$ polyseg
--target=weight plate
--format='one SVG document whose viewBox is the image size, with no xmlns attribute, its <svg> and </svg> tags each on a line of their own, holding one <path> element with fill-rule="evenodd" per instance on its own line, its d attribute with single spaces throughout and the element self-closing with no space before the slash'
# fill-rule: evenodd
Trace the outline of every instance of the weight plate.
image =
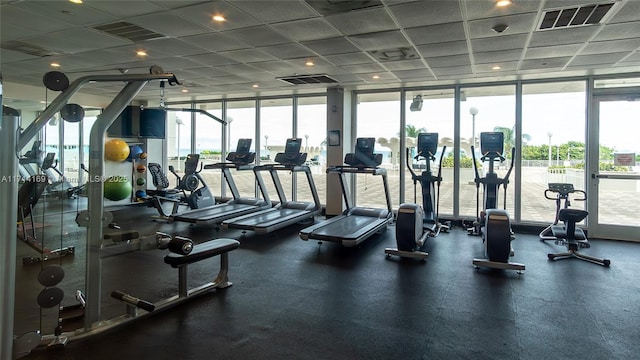
<svg viewBox="0 0 640 360">
<path fill-rule="evenodd" d="M 46 73 L 43 77 L 43 82 L 45 86 L 50 90 L 55 91 L 62 91 L 68 88 L 69 84 L 69 80 L 65 74 L 61 72 L 55 71 L 51 71 Z"/>
<path fill-rule="evenodd" d="M 153 65 L 150 69 L 150 74 L 155 75 L 159 75 L 164 73 L 164 72 L 163 68 L 157 65 Z"/>
<path fill-rule="evenodd" d="M 65 120 L 72 123 L 79 122 L 83 120 L 85 112 L 82 106 L 73 103 L 69 103 L 64 106 L 60 111 L 61 116 Z"/>
<path fill-rule="evenodd" d="M 53 265 L 43 267 L 38 276 L 38 282 L 46 287 L 54 286 L 58 284 L 64 277 L 65 273 L 62 267 Z"/>
<path fill-rule="evenodd" d="M 60 303 L 64 297 L 64 292 L 60 288 L 54 287 L 50 287 L 52 288 L 47 288 L 41 291 L 37 297 L 37 301 L 38 305 L 44 308 L 51 308 L 60 304 Z"/>
</svg>

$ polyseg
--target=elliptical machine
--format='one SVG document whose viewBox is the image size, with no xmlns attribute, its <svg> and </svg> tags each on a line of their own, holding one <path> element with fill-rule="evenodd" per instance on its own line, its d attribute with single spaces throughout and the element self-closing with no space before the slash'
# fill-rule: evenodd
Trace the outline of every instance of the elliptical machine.
<svg viewBox="0 0 640 360">
<path fill-rule="evenodd" d="M 489 165 L 489 169 L 484 178 L 479 176 L 475 155 L 475 148 L 471 146 L 472 157 L 475 174 L 477 219 L 471 228 L 467 229 L 470 235 L 478 235 L 482 237 L 485 250 L 486 259 L 473 259 L 473 264 L 476 268 L 481 267 L 516 270 L 520 272 L 526 269 L 524 264 L 509 262 L 509 257 L 515 255 L 510 244 L 513 239 L 509 215 L 506 209 L 506 194 L 509 177 L 514 165 L 515 157 L 515 148 L 512 149 L 511 164 L 504 178 L 499 178 L 494 169 L 495 160 L 503 162 L 507 159 L 503 156 L 504 148 L 504 134 L 500 132 L 481 132 L 480 137 L 482 162 L 487 161 Z M 501 185 L 504 193 L 503 209 L 498 209 L 498 195 Z M 483 207 L 484 211 L 480 212 L 479 203 L 480 183 L 483 187 Z"/>
<path fill-rule="evenodd" d="M 428 237 L 437 237 L 441 231 L 448 232 L 449 224 L 441 224 L 438 219 L 439 201 L 439 191 L 442 180 L 441 173 L 441 166 L 446 147 L 444 145 L 439 160 L 437 177 L 431 173 L 431 162 L 436 160 L 435 155 L 437 151 L 438 133 L 420 133 L 418 137 L 417 154 L 413 159 L 420 163 L 421 158 L 425 160 L 425 170 L 419 176 L 414 172 L 409 148 L 406 149 L 406 164 L 411 174 L 414 187 L 414 203 L 407 203 L 401 204 L 398 210 L 396 222 L 396 236 L 397 248 L 385 248 L 387 256 L 394 255 L 424 260 L 429 254 L 420 250 L 425 243 Z M 423 207 L 417 204 L 417 182 L 421 184 Z"/>
<path fill-rule="evenodd" d="M 562 245 L 567 247 L 567 252 L 559 253 L 548 253 L 548 260 L 559 260 L 573 257 L 608 267 L 610 266 L 610 260 L 600 258 L 596 258 L 579 252 L 578 248 L 591 248 L 588 240 L 583 230 L 576 227 L 576 223 L 582 220 L 588 216 L 588 212 L 584 210 L 570 208 L 571 204 L 570 196 L 575 193 L 582 194 L 581 198 L 573 198 L 577 201 L 586 201 L 587 195 L 585 191 L 581 190 L 576 190 L 572 184 L 568 183 L 550 183 L 544 193 L 545 198 L 551 200 L 555 200 L 556 206 L 556 211 L 554 223 L 546 227 L 539 235 L 540 241 L 544 242 L 548 240 L 554 241 L 556 245 Z M 550 196 L 550 193 L 555 193 L 554 197 Z M 560 220 L 565 223 L 559 225 Z"/>
</svg>

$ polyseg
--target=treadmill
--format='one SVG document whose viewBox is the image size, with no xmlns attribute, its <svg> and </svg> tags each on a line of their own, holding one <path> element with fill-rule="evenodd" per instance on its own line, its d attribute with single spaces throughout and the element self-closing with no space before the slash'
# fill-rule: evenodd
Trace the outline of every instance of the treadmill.
<svg viewBox="0 0 640 360">
<path fill-rule="evenodd" d="M 253 171 L 257 179 L 262 179 L 262 172 L 269 171 L 280 202 L 276 207 L 223 221 L 222 228 L 250 230 L 260 234 L 268 233 L 305 220 L 313 219 L 321 210 L 321 205 L 315 184 L 309 166 L 305 165 L 307 154 L 300 152 L 302 140 L 298 138 L 287 140 L 284 153 L 278 153 L 275 158 L 276 164 L 267 164 L 253 167 Z M 281 170 L 293 173 L 304 173 L 314 202 L 288 201 L 278 174 Z"/>
<path fill-rule="evenodd" d="M 344 161 L 347 166 L 332 166 L 327 169 L 327 174 L 338 174 L 346 207 L 342 214 L 299 231 L 300 238 L 305 241 L 311 239 L 322 241 L 328 241 L 340 243 L 345 247 L 355 247 L 373 235 L 384 231 L 392 220 L 393 216 L 386 169 L 379 167 L 382 160 L 382 155 L 373 153 L 376 138 L 357 138 L 355 153 L 346 154 Z M 386 201 L 387 209 L 354 206 L 348 192 L 346 174 L 369 174 L 382 177 Z"/>
<path fill-rule="evenodd" d="M 225 203 L 217 204 L 209 207 L 191 210 L 181 213 L 170 215 L 170 221 L 175 221 L 192 223 L 197 224 L 219 224 L 228 219 L 273 207 L 262 181 L 257 182 L 263 198 L 245 197 L 241 197 L 231 174 L 231 169 L 236 169 L 237 171 L 253 169 L 254 165 L 250 164 L 255 161 L 255 152 L 249 152 L 252 139 L 239 139 L 237 147 L 235 152 L 230 152 L 226 158 L 227 162 L 205 165 L 203 169 L 220 169 L 229 188 L 232 194 L 232 199 Z"/>
</svg>

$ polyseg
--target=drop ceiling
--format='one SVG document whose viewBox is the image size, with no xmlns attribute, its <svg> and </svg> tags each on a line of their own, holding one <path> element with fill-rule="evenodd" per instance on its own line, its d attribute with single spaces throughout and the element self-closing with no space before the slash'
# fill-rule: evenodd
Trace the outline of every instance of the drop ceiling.
<svg viewBox="0 0 640 360">
<path fill-rule="evenodd" d="M 81 6 L 65 0 L 53 1 L 0 0 L 0 57 L 3 82 L 42 87 L 42 74 L 52 70 L 63 71 L 70 79 L 93 74 L 146 73 L 152 65 L 159 65 L 182 81 L 183 86 L 167 87 L 165 96 L 168 101 L 191 100 L 322 92 L 328 87 L 339 86 L 351 89 L 370 89 L 467 83 L 520 79 L 640 72 L 640 0 L 598 1 L 557 0 L 553 1 L 514 0 L 511 6 L 499 8 L 491 0 L 401 1 L 340 1 L 336 0 L 302 1 L 115 1 L 85 0 Z M 568 8 L 580 8 L 595 4 L 613 4 L 599 22 L 539 29 L 547 13 Z M 117 83 L 100 83 L 82 88 L 85 93 L 104 96 L 114 95 L 122 86 Z M 282 78 L 323 74 L 337 82 L 283 82 Z M 126 36 L 105 30 L 118 23 L 128 24 L 143 36 Z M 159 96 L 159 87 L 150 84 L 139 95 L 140 100 L 153 100 Z M 215 22 L 212 15 L 223 15 L 227 21 Z M 147 57 L 136 56 L 136 50 L 146 50 Z M 56 70 L 50 66 L 52 61 L 61 64 Z"/>
</svg>

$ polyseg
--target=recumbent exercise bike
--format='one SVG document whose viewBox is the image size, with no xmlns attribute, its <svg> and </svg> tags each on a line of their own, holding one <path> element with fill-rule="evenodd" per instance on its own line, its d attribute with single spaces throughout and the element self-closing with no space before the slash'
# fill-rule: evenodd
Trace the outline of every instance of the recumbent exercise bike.
<svg viewBox="0 0 640 360">
<path fill-rule="evenodd" d="M 545 198 L 556 201 L 556 213 L 554 223 L 546 227 L 539 235 L 540 241 L 544 242 L 548 240 L 555 241 L 555 245 L 563 245 L 567 247 L 568 252 L 558 253 L 548 253 L 548 260 L 558 260 L 570 258 L 572 257 L 609 267 L 611 260 L 593 257 L 579 252 L 578 248 L 591 248 L 584 231 L 575 225 L 584 219 L 588 216 L 588 212 L 584 210 L 570 208 L 571 204 L 570 195 L 575 193 L 582 194 L 582 198 L 574 198 L 575 201 L 586 201 L 587 195 L 585 191 L 575 189 L 573 184 L 565 183 L 550 183 L 544 193 Z M 561 220 L 564 224 L 558 224 Z M 555 194 L 555 196 L 550 196 L 550 194 Z"/>
</svg>

